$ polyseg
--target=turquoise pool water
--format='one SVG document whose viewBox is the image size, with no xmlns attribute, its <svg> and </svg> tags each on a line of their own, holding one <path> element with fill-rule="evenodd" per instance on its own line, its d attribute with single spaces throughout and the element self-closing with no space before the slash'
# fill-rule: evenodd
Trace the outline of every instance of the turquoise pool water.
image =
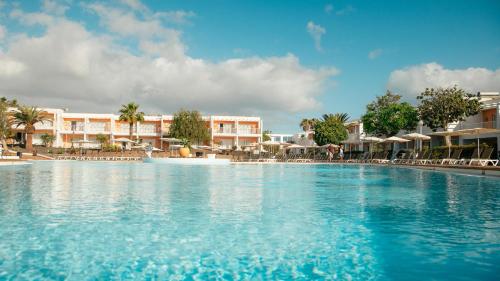
<svg viewBox="0 0 500 281">
<path fill-rule="evenodd" d="M 0 167 L 0 280 L 115 280 L 119 279 L 202 280 L 291 280 L 329 279 L 350 280 L 493 280 L 500 276 L 500 183 L 498 179 L 407 169 L 359 166 L 293 165 L 175 166 L 134 163 L 39 162 L 24 167 Z"/>
</svg>

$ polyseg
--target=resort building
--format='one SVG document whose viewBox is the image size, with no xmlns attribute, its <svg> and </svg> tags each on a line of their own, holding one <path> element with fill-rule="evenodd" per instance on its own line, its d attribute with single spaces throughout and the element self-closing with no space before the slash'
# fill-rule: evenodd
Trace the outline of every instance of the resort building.
<svg viewBox="0 0 500 281">
<path fill-rule="evenodd" d="M 88 147 L 99 146 L 96 140 L 97 135 L 102 134 L 107 135 L 111 143 L 121 143 L 115 139 L 129 138 L 129 123 L 119 120 L 119 114 L 69 113 L 62 109 L 40 108 L 47 113 L 49 121 L 35 124 L 35 133 L 33 137 L 33 145 L 42 145 L 41 135 L 46 134 L 55 135 L 54 147 L 61 147 L 65 148 L 76 147 L 83 143 Z M 225 149 L 242 146 L 261 141 L 262 131 L 262 121 L 260 117 L 233 116 L 221 116 L 211 115 L 202 117 L 210 132 L 210 142 L 205 144 Z M 146 115 L 143 122 L 139 122 L 133 129 L 134 135 L 133 140 L 138 139 L 143 143 L 149 143 L 158 148 L 162 148 L 167 144 L 160 139 L 168 136 L 170 126 L 173 120 L 173 115 Z M 23 127 L 14 128 L 16 141 L 22 141 L 24 137 Z"/>
<path fill-rule="evenodd" d="M 295 135 L 289 134 L 269 134 L 268 136 L 270 137 L 272 142 L 289 143 L 291 143 L 293 140 L 293 136 Z"/>
<path fill-rule="evenodd" d="M 480 92 L 476 95 L 480 102 L 481 106 L 480 112 L 473 116 L 468 117 L 465 121 L 449 124 L 447 131 L 457 131 L 467 129 L 479 128 L 496 129 L 500 130 L 500 93 L 496 92 Z M 452 144 L 457 145 L 464 145 L 476 143 L 478 138 L 481 144 L 484 143 L 495 148 L 494 154 L 496 159 L 498 152 L 500 145 L 500 133 L 492 133 L 488 134 L 472 135 L 467 134 L 451 137 Z M 348 128 L 348 138 L 346 142 L 346 149 L 359 150 L 367 150 L 369 144 L 362 142 L 366 134 L 363 129 L 363 124 L 359 119 L 346 124 Z M 445 144 L 443 136 L 431 136 L 431 140 L 423 142 L 423 146 L 440 146 Z M 420 122 L 416 128 L 416 132 L 427 135 L 433 133 L 431 129 L 425 126 Z M 413 142 L 410 142 L 404 146 L 413 147 Z M 403 135 L 406 132 L 401 132 L 397 135 Z"/>
</svg>

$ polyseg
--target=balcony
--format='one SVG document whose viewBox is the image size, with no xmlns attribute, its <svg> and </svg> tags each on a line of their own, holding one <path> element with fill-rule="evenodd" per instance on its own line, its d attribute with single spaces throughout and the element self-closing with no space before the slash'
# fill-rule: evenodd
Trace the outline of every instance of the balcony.
<svg viewBox="0 0 500 281">
<path fill-rule="evenodd" d="M 214 134 L 236 134 L 236 128 L 232 127 L 224 127 L 220 128 L 220 127 L 218 128 L 214 128 L 213 131 Z"/>
<path fill-rule="evenodd" d="M 64 122 L 63 131 L 79 132 L 83 132 L 85 129 L 85 123 L 83 122 L 78 122 L 66 121 Z"/>
<path fill-rule="evenodd" d="M 237 133 L 240 135 L 247 135 L 260 134 L 260 129 L 255 127 L 252 127 L 240 126 Z"/>
<path fill-rule="evenodd" d="M 347 143 L 356 143 L 361 142 L 361 139 L 362 135 L 358 133 L 349 133 L 348 136 L 347 140 L 344 141 Z"/>
<path fill-rule="evenodd" d="M 453 131 L 468 129 L 482 128 L 495 129 L 500 129 L 500 127 L 498 125 L 496 120 L 491 120 L 493 121 L 475 122 L 459 122 L 453 129 Z"/>
<path fill-rule="evenodd" d="M 109 133 L 110 131 L 110 124 L 107 122 L 91 122 L 87 124 L 87 132 L 90 133 Z"/>
<path fill-rule="evenodd" d="M 139 128 L 137 132 L 140 135 L 156 135 L 160 133 L 161 131 L 161 129 L 155 125 L 141 125 L 143 124 L 139 125 Z"/>
<path fill-rule="evenodd" d="M 53 128 L 53 122 L 51 121 L 45 121 L 42 123 L 40 122 L 35 124 L 35 130 L 52 130 Z"/>
</svg>

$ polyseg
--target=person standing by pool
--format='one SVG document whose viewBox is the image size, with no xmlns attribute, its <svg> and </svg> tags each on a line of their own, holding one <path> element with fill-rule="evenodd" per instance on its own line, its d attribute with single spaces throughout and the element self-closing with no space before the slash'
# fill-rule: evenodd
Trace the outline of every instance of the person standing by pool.
<svg viewBox="0 0 500 281">
<path fill-rule="evenodd" d="M 341 144 L 339 148 L 339 157 L 342 162 L 344 159 L 344 148 L 342 144 Z"/>
<path fill-rule="evenodd" d="M 0 144 L 0 159 L 4 158 L 3 157 L 3 152 L 4 148 L 3 150 L 3 146 L 4 145 Z"/>
<path fill-rule="evenodd" d="M 331 162 L 333 159 L 334 150 L 334 146 L 330 144 L 327 149 L 328 156 L 328 160 Z"/>
</svg>

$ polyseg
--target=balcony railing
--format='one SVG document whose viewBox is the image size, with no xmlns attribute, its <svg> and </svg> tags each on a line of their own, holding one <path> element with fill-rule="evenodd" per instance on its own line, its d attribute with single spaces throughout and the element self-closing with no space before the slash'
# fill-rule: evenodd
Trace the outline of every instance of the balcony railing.
<svg viewBox="0 0 500 281">
<path fill-rule="evenodd" d="M 138 134 L 156 134 L 161 132 L 161 128 L 157 126 L 153 125 L 139 125 Z"/>
<path fill-rule="evenodd" d="M 470 129 L 481 128 L 496 129 L 500 129 L 496 120 L 491 120 L 493 121 L 473 122 L 459 122 L 453 129 L 453 131 L 459 130 Z"/>
<path fill-rule="evenodd" d="M 87 126 L 87 132 L 109 132 L 110 130 L 110 125 L 109 123 L 101 122 L 89 122 Z"/>
<path fill-rule="evenodd" d="M 213 129 L 214 134 L 236 134 L 236 128 L 232 127 L 224 127 L 222 128 L 217 128 Z"/>
<path fill-rule="evenodd" d="M 40 122 L 35 124 L 35 129 L 38 130 L 51 130 L 53 129 L 53 125 L 52 121 L 45 121 L 42 123 Z"/>
<path fill-rule="evenodd" d="M 349 133 L 346 142 L 351 142 L 351 143 L 355 142 L 359 142 L 360 141 L 362 137 L 361 134 L 357 133 Z"/>
<path fill-rule="evenodd" d="M 260 132 L 259 128 L 251 127 L 239 127 L 238 130 L 238 134 L 259 134 Z"/>
<path fill-rule="evenodd" d="M 85 126 L 84 122 L 77 122 L 76 124 L 71 122 L 64 122 L 64 125 L 63 130 L 66 131 L 83 131 L 85 130 Z"/>
</svg>

